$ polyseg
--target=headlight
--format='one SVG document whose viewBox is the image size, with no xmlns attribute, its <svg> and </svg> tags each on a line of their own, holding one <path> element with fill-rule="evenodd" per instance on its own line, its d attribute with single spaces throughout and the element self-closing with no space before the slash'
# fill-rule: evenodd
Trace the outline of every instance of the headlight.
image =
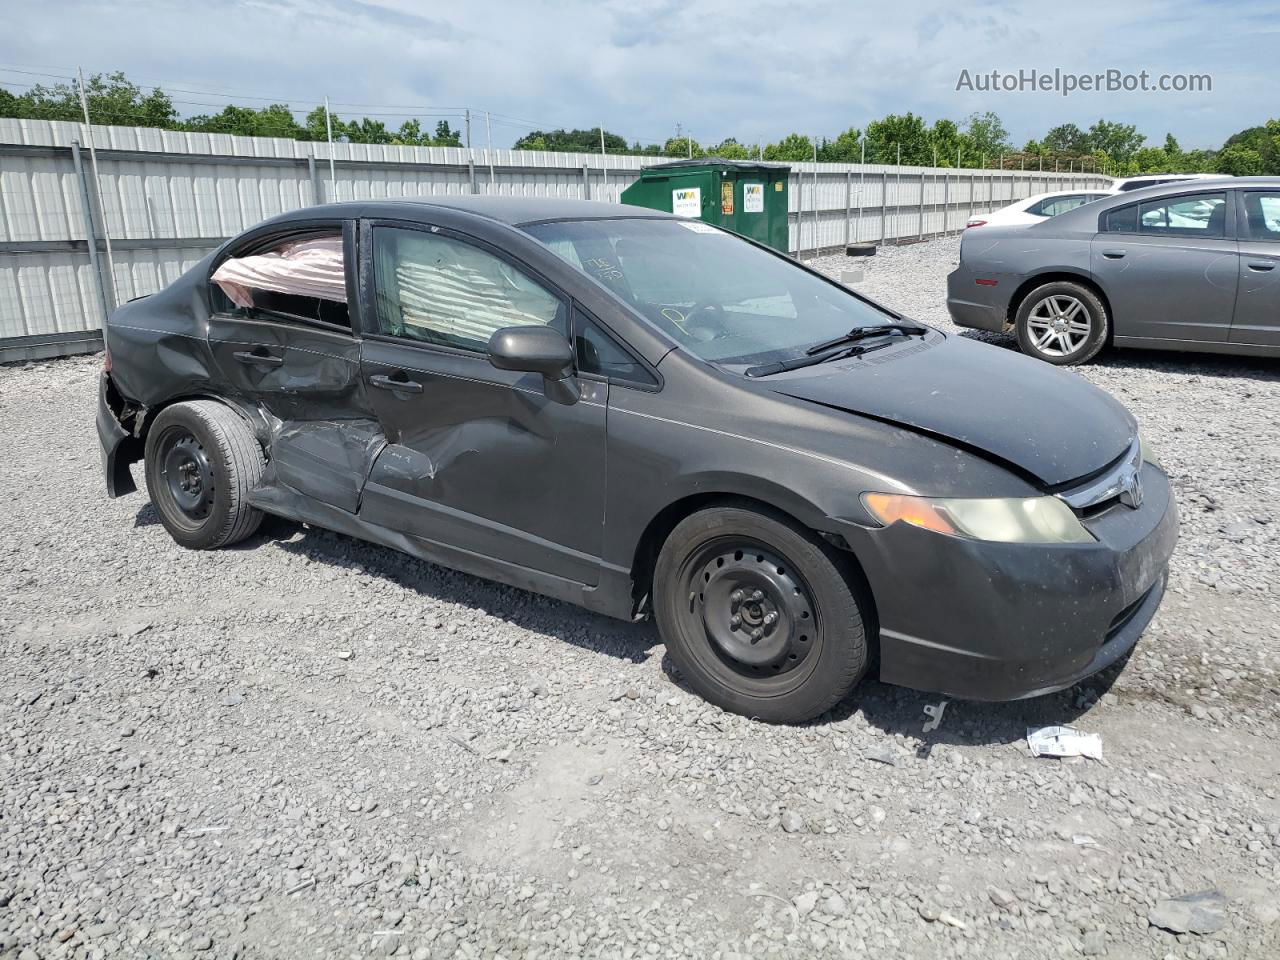
<svg viewBox="0 0 1280 960">
<path fill-rule="evenodd" d="M 886 526 L 899 521 L 940 533 L 980 540 L 1011 543 L 1090 543 L 1095 539 L 1081 524 L 1069 506 L 1054 496 L 1024 498 L 932 498 L 871 492 L 862 494 L 862 502 L 872 516 Z"/>
</svg>

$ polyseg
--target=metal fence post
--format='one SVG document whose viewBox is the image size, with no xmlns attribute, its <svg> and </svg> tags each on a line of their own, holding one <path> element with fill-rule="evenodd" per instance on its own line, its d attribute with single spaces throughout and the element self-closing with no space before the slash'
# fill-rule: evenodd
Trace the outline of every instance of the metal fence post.
<svg viewBox="0 0 1280 960">
<path fill-rule="evenodd" d="M 887 169 L 882 171 L 881 235 L 880 242 L 882 245 L 887 242 L 887 195 L 888 173 Z"/>
<path fill-rule="evenodd" d="M 944 213 L 942 227 L 942 233 L 945 237 L 949 231 L 950 207 L 950 174 L 949 170 L 945 173 L 944 188 L 944 196 L 943 205 Z"/>
<path fill-rule="evenodd" d="M 865 179 L 866 173 L 865 162 L 860 166 L 859 177 L 858 200 L 858 212 L 855 230 L 854 233 L 856 243 L 860 237 L 860 232 L 861 222 L 863 215 L 865 200 Z"/>
<path fill-rule="evenodd" d="M 796 176 L 796 259 L 800 260 L 803 250 L 803 240 L 802 236 L 803 226 L 803 196 L 804 180 L 802 172 L 797 171 Z"/>
<path fill-rule="evenodd" d="M 109 313 L 107 289 L 102 274 L 97 251 L 98 238 L 93 211 L 89 182 L 82 162 L 79 140 L 71 140 L 73 164 L 80 186 L 82 210 L 85 221 L 85 228 L 89 259 L 95 282 L 95 288 L 104 326 Z"/>
<path fill-rule="evenodd" d="M 846 170 L 846 200 L 845 221 L 844 242 L 847 247 L 851 241 L 851 221 L 852 199 L 852 170 Z"/>
<path fill-rule="evenodd" d="M 309 149 L 307 158 L 309 175 L 313 193 L 312 205 L 316 205 L 322 202 L 321 197 L 321 188 L 313 149 Z"/>
<path fill-rule="evenodd" d="M 925 174 L 922 167 L 919 176 L 919 206 L 918 229 L 918 241 L 923 239 L 924 232 L 925 202 Z"/>
<path fill-rule="evenodd" d="M 814 234 L 813 238 L 814 246 L 814 256 L 817 257 L 821 255 L 821 250 L 819 216 L 819 191 L 818 187 L 819 179 L 819 174 L 817 165 L 815 161 L 813 176 L 813 216 Z"/>
</svg>

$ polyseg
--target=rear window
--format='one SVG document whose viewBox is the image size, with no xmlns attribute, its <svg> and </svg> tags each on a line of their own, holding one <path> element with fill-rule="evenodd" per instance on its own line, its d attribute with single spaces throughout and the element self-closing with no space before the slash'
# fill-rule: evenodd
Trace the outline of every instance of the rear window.
<svg viewBox="0 0 1280 960">
<path fill-rule="evenodd" d="M 1108 211 L 1105 216 L 1103 228 L 1105 232 L 1137 232 L 1137 204 L 1132 204 L 1127 206 Z"/>
<path fill-rule="evenodd" d="M 232 256 L 221 263 L 211 276 L 215 309 L 226 311 L 239 309 L 252 314 L 259 313 L 350 329 L 350 319 L 346 297 L 345 266 L 341 233 L 334 231 L 301 235 L 294 234 L 278 243 Z"/>
</svg>

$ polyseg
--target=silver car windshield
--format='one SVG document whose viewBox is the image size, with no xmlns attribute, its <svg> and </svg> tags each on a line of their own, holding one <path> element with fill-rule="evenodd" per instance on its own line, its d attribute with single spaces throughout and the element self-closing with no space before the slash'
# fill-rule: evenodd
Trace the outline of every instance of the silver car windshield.
<svg viewBox="0 0 1280 960">
<path fill-rule="evenodd" d="M 841 336 L 855 328 L 886 323 L 898 319 L 839 286 L 815 276 L 791 262 L 700 221 L 621 219 L 542 223 L 523 228 L 566 261 L 604 285 L 697 356 L 732 368 L 799 358 L 809 346 Z"/>
</svg>

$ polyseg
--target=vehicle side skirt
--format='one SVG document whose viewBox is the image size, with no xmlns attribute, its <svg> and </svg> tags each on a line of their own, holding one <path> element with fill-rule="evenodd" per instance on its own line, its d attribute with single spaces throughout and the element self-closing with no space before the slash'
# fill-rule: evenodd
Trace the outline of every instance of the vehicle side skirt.
<svg viewBox="0 0 1280 960">
<path fill-rule="evenodd" d="M 601 564 L 598 586 L 593 587 L 391 529 L 311 498 L 278 483 L 256 487 L 250 494 L 250 503 L 264 512 L 316 526 L 393 549 L 421 560 L 581 606 L 592 611 L 620 619 L 632 620 L 633 605 L 630 571 Z"/>
</svg>

